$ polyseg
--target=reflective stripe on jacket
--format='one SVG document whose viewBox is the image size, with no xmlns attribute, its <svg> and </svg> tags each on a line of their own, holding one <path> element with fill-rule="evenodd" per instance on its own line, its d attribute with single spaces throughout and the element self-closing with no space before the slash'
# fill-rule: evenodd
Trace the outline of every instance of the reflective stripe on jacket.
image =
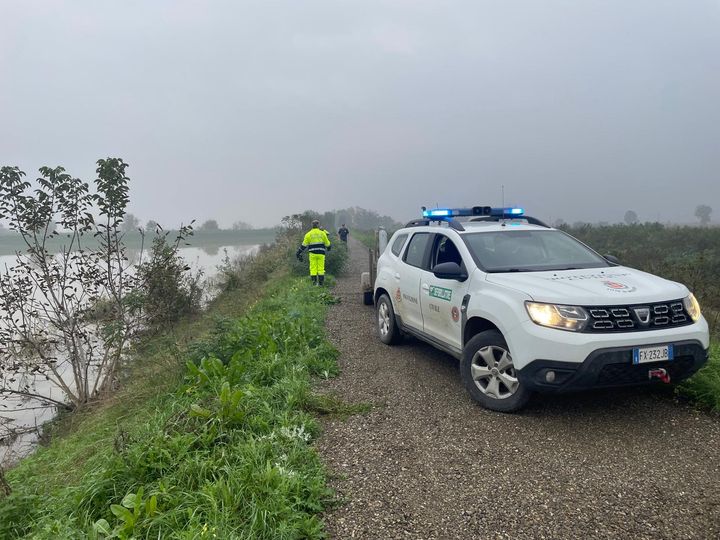
<svg viewBox="0 0 720 540">
<path fill-rule="evenodd" d="M 322 254 L 326 254 L 326 249 L 331 245 L 326 232 L 318 228 L 314 228 L 306 233 L 301 246 L 306 249 L 311 253 Z"/>
</svg>

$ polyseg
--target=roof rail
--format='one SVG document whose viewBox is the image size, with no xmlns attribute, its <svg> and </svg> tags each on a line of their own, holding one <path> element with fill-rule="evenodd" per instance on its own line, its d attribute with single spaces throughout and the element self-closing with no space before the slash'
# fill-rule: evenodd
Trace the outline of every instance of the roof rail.
<svg viewBox="0 0 720 540">
<path fill-rule="evenodd" d="M 547 228 L 552 228 L 542 221 L 536 218 L 529 216 L 524 215 L 522 216 L 516 216 L 518 217 L 510 216 L 506 217 L 500 216 L 488 216 L 476 217 L 469 220 L 472 222 L 497 222 L 509 220 L 523 220 L 530 224 L 536 225 Z"/>
<path fill-rule="evenodd" d="M 404 226 L 406 227 L 425 226 L 429 225 L 430 221 L 431 220 L 425 219 L 417 219 L 415 220 L 410 221 Z"/>
<path fill-rule="evenodd" d="M 458 231 L 464 231 L 465 229 L 461 223 L 458 221 L 453 219 L 451 220 L 446 221 L 450 227 Z"/>
<path fill-rule="evenodd" d="M 417 219 L 409 222 L 405 225 L 406 229 L 407 227 L 428 226 L 432 222 L 447 223 L 449 227 L 454 229 L 458 231 L 464 231 L 465 229 L 462 224 L 458 221 L 454 219 Z"/>
</svg>

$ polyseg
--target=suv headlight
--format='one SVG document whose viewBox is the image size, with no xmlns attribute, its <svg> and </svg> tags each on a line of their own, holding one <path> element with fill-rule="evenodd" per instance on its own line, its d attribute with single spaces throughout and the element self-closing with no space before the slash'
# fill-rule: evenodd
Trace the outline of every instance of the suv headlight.
<svg viewBox="0 0 720 540">
<path fill-rule="evenodd" d="M 701 311 L 700 306 L 693 293 L 689 293 L 691 294 L 683 299 L 683 304 L 685 309 L 689 315 L 691 319 L 695 322 L 699 319 L 701 315 Z"/>
<path fill-rule="evenodd" d="M 527 311 L 532 321 L 538 325 L 570 331 L 580 331 L 584 329 L 589 319 L 588 314 L 584 308 L 576 306 L 539 303 L 526 301 L 525 304 Z"/>
</svg>

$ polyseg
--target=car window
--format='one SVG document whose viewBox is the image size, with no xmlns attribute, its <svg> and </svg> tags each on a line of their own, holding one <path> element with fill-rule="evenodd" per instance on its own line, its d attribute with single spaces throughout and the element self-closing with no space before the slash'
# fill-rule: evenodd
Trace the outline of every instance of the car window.
<svg viewBox="0 0 720 540">
<path fill-rule="evenodd" d="M 407 234 L 402 234 L 397 237 L 393 243 L 391 247 L 391 251 L 395 256 L 399 256 L 402 249 L 408 236 Z"/>
<path fill-rule="evenodd" d="M 467 234 L 463 236 L 464 241 L 478 264 L 488 272 L 509 272 L 560 270 L 605 267 L 609 266 L 608 262 L 596 253 L 570 236 L 560 231 L 529 231 L 498 231 Z"/>
<path fill-rule="evenodd" d="M 416 233 L 411 238 L 407 249 L 405 253 L 405 262 L 410 265 L 422 268 L 427 245 L 430 237 L 429 233 Z"/>
<path fill-rule="evenodd" d="M 461 266 L 462 262 L 462 258 L 455 244 L 446 235 L 437 235 L 435 245 L 433 250 L 431 268 L 438 264 L 449 262 L 454 262 Z"/>
</svg>

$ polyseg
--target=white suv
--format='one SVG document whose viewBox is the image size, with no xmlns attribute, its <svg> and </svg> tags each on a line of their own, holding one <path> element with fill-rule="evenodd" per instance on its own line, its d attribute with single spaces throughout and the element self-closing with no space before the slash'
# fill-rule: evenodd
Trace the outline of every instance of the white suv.
<svg viewBox="0 0 720 540">
<path fill-rule="evenodd" d="M 509 412 L 525 406 L 533 392 L 553 392 L 676 381 L 689 377 L 708 360 L 709 328 L 692 293 L 683 285 L 621 265 L 611 256 L 602 256 L 564 232 L 552 228 L 531 217 L 521 217 L 520 209 L 495 209 L 476 207 L 469 209 L 424 211 L 426 219 L 414 221 L 395 233 L 378 261 L 374 291 L 379 337 L 387 345 L 396 344 L 403 334 L 411 334 L 460 359 L 461 378 L 470 395 L 488 409 Z M 461 223 L 452 217 L 477 216 Z"/>
</svg>

